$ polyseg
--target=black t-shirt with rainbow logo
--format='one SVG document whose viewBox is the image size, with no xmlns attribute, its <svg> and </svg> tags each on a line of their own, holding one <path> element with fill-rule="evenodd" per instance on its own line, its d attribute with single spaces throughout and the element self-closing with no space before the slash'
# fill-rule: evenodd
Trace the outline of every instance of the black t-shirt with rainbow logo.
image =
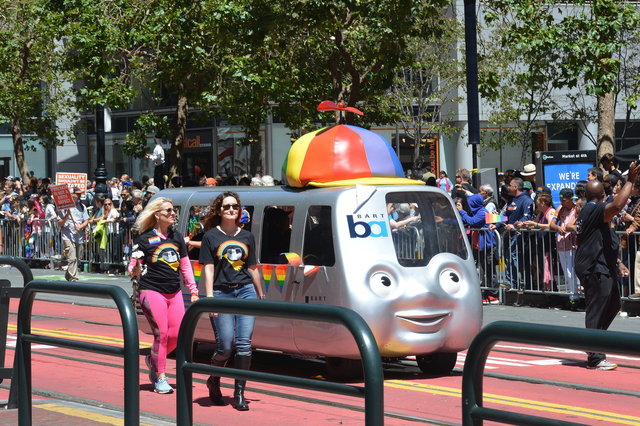
<svg viewBox="0 0 640 426">
<path fill-rule="evenodd" d="M 247 270 L 247 267 L 256 264 L 255 248 L 255 241 L 252 233 L 243 229 L 235 236 L 229 236 L 225 234 L 217 228 L 212 228 L 204 235 L 200 252 L 199 262 L 204 265 L 214 263 L 214 285 L 224 285 L 245 284 L 252 283 L 252 279 Z"/>
<path fill-rule="evenodd" d="M 157 291 L 161 293 L 170 294 L 176 293 L 181 290 L 180 269 L 180 258 L 187 255 L 187 248 L 182 235 L 176 231 L 170 230 L 166 239 L 159 235 L 153 229 L 140 235 L 135 239 L 132 254 L 137 251 L 141 251 L 143 255 L 143 259 L 141 267 L 141 276 L 139 281 L 141 290 L 149 289 Z"/>
</svg>

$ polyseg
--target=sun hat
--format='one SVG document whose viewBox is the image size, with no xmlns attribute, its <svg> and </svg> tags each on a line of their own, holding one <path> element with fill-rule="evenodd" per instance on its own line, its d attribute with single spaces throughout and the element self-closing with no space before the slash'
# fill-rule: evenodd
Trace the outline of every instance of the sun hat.
<svg viewBox="0 0 640 426">
<path fill-rule="evenodd" d="M 525 164 L 523 171 L 520 172 L 521 176 L 526 176 L 524 177 L 531 176 L 532 176 L 536 174 L 536 166 L 533 164 L 527 164 L 526 166 Z"/>
</svg>

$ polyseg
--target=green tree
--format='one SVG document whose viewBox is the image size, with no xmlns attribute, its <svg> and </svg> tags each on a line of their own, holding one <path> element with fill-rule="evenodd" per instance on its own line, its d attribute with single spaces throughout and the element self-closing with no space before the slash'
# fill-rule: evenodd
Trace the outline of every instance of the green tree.
<svg viewBox="0 0 640 426">
<path fill-rule="evenodd" d="M 37 144 L 51 148 L 62 143 L 64 138 L 69 136 L 69 130 L 55 126 L 58 121 L 70 121 L 70 94 L 66 84 L 67 80 L 62 68 L 62 55 L 64 51 L 60 31 L 62 20 L 61 14 L 49 8 L 49 1 L 31 0 L 18 2 L 1 0 L 0 8 L 0 122 L 8 122 L 13 141 L 14 153 L 20 175 L 25 182 L 29 177 L 29 169 L 24 153 L 25 149 L 34 149 Z M 34 135 L 28 138 L 24 135 Z"/>
<path fill-rule="evenodd" d="M 326 99 L 344 103 L 348 106 L 359 106 L 367 112 L 364 118 L 357 121 L 365 125 L 372 122 L 385 123 L 392 121 L 394 114 L 377 101 L 390 89 L 399 67 L 407 66 L 413 59 L 407 48 L 409 41 L 418 36 L 428 40 L 438 29 L 421 24 L 431 18 L 442 17 L 449 2 L 440 0 L 420 1 L 415 0 L 397 1 L 390 0 L 360 2 L 319 0 L 306 2 L 276 1 L 270 3 L 269 19 L 262 45 L 254 58 L 260 64 L 256 68 L 267 70 L 264 80 L 268 99 L 274 101 L 278 115 L 291 129 L 307 129 L 330 119 L 325 115 L 320 115 L 314 110 L 319 101 Z M 349 112 L 346 117 L 347 122 L 353 122 L 354 118 Z"/>
<path fill-rule="evenodd" d="M 533 134 L 539 132 L 541 121 L 558 109 L 558 104 L 552 96 L 561 76 L 559 72 L 563 57 L 562 52 L 557 49 L 558 30 L 550 6 L 533 0 L 520 3 L 513 1 L 488 1 L 484 14 L 485 22 L 490 31 L 484 32 L 480 42 L 479 60 L 480 64 L 479 81 L 479 90 L 490 106 L 489 120 L 496 126 L 492 129 L 484 131 L 483 145 L 497 150 L 506 145 L 518 146 L 521 150 L 520 167 L 531 161 Z"/>
<path fill-rule="evenodd" d="M 597 153 L 599 158 L 605 153 L 614 152 L 615 122 L 615 98 L 621 67 L 620 53 L 627 41 L 623 35 L 636 29 L 638 25 L 638 12 L 632 2 L 611 0 L 576 0 L 572 2 L 559 4 L 553 1 L 521 0 L 491 0 L 485 3 L 488 9 L 487 20 L 488 24 L 510 22 L 499 27 L 502 52 L 531 52 L 533 56 L 525 58 L 528 65 L 533 59 L 544 60 L 550 58 L 559 71 L 552 81 L 553 87 L 573 91 L 574 102 L 582 97 L 581 93 L 576 94 L 575 90 L 584 90 L 586 94 L 597 98 L 597 114 L 598 120 Z M 571 115 L 580 120 L 590 117 L 589 110 L 579 108 Z M 500 81 L 488 79 L 487 89 L 499 91 Z M 530 81 L 530 90 L 534 90 L 538 81 Z M 630 96 L 624 100 L 633 103 L 634 97 Z"/>
<path fill-rule="evenodd" d="M 457 95 L 459 87 L 464 86 L 464 62 L 456 58 L 452 51 L 462 35 L 462 29 L 458 21 L 453 18 L 440 17 L 424 25 L 440 29 L 428 40 L 416 38 L 409 42 L 407 48 L 412 57 L 411 64 L 398 70 L 388 94 L 380 97 L 380 103 L 391 111 L 397 111 L 397 119 L 406 134 L 414 140 L 413 169 L 422 167 L 424 155 L 421 142 L 428 134 L 450 134 L 453 130 L 450 117 L 444 111 L 443 105 L 460 102 L 461 98 Z"/>
</svg>

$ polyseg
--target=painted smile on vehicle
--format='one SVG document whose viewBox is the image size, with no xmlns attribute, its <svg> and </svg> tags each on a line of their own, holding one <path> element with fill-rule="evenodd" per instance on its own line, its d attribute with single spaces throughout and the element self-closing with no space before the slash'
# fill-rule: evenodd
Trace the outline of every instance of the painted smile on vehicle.
<svg viewBox="0 0 640 426">
<path fill-rule="evenodd" d="M 400 323 L 409 330 L 414 332 L 423 333 L 431 333 L 439 331 L 445 320 L 451 316 L 451 312 L 428 313 L 423 311 L 411 310 L 413 311 L 396 312 L 396 317 L 403 321 Z"/>
</svg>

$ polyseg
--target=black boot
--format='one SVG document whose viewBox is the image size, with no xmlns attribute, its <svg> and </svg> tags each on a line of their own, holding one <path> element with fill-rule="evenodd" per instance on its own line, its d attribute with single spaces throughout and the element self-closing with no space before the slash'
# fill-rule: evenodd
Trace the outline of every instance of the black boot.
<svg viewBox="0 0 640 426">
<path fill-rule="evenodd" d="M 208 379 L 206 383 L 207 387 L 209 391 L 209 397 L 213 406 L 225 406 L 226 404 L 223 399 L 220 388 L 220 377 L 211 375 Z M 218 361 L 213 357 L 210 365 L 223 367 L 226 366 L 227 360 L 222 361 Z"/>
<path fill-rule="evenodd" d="M 241 411 L 248 411 L 249 407 L 246 400 L 245 401 L 244 393 L 246 382 L 245 380 L 241 380 L 235 379 L 234 398 L 234 409 Z M 251 359 L 251 355 L 240 355 L 236 354 L 235 359 L 235 368 L 240 369 L 250 369 Z"/>
</svg>

